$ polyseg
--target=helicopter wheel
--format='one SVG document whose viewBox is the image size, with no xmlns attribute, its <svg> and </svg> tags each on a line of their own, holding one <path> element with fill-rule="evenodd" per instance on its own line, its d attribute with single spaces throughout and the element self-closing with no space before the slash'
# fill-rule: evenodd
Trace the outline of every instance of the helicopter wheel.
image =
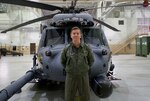
<svg viewBox="0 0 150 101">
<path fill-rule="evenodd" d="M 46 85 L 47 84 L 47 80 L 43 79 L 39 79 L 38 81 L 38 85 L 43 86 L 41 85 Z"/>
<path fill-rule="evenodd" d="M 39 81 L 38 79 L 38 84 L 41 85 L 54 85 L 56 84 L 52 82 L 52 81 L 44 79 L 40 79 Z"/>
</svg>

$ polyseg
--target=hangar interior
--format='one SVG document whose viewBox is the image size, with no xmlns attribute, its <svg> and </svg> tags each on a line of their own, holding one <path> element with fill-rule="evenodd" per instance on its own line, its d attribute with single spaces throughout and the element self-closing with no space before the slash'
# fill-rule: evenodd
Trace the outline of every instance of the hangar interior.
<svg viewBox="0 0 150 101">
<path fill-rule="evenodd" d="M 143 2 L 147 0 L 78 0 L 76 7 L 96 8 L 88 11 L 92 16 L 120 30 L 119 32 L 113 31 L 104 26 L 101 26 L 103 29 L 109 44 L 110 48 L 112 52 L 112 60 L 115 65 L 114 76 L 120 80 L 112 80 L 114 90 L 111 96 L 107 98 L 102 99 L 96 96 L 91 89 L 91 101 L 142 101 L 149 101 L 150 97 L 150 63 L 150 9 L 150 5 L 146 6 Z M 38 52 L 39 41 L 41 37 L 41 28 L 40 30 L 41 23 L 48 23 L 52 20 L 46 20 L 32 24 L 10 31 L 6 33 L 0 33 L 0 49 L 9 52 L 2 54 L 1 52 L 0 67 L 0 91 L 5 87 L 10 84 L 10 82 L 16 80 L 23 75 L 32 67 L 33 63 L 33 54 Z M 0 3 L 0 32 L 6 29 L 30 20 L 40 17 L 44 15 L 52 14 L 57 11 L 50 11 L 34 8 L 22 6 Z M 50 88 L 48 87 L 38 87 L 33 83 L 29 83 L 24 87 L 22 89 L 22 93 L 16 94 L 7 101 L 64 101 L 64 91 L 63 87 L 53 88 L 53 84 Z M 29 0 L 32 1 L 45 3 L 62 7 L 66 7 L 70 6 L 72 0 Z M 135 5 L 133 6 L 120 6 L 118 5 L 130 4 Z M 80 101 L 78 97 L 76 95 L 76 101 Z M 144 4 L 135 6 L 137 3 Z M 109 7 L 111 6 L 118 6 L 116 7 Z M 11 53 L 12 51 L 17 53 Z M 17 54 L 18 56 L 12 56 Z M 59 84 L 61 82 L 55 82 Z M 24 56 L 19 57 L 20 55 Z"/>
<path fill-rule="evenodd" d="M 112 31 L 105 27 L 103 28 L 113 53 L 116 54 L 135 54 L 136 52 L 136 45 L 135 39 L 137 36 L 144 35 L 149 35 L 149 30 L 150 20 L 149 7 L 137 6 L 115 7 L 107 7 L 110 5 L 119 5 L 127 3 L 128 4 L 142 3 L 144 1 L 138 0 L 126 1 L 120 0 L 115 0 L 111 1 L 107 0 L 108 1 L 94 0 L 79 0 L 78 4 L 77 2 L 77 7 L 93 8 L 100 7 L 102 6 L 107 8 L 96 9 L 89 11 L 92 15 L 99 19 L 101 19 L 107 23 L 119 29 L 120 31 L 121 32 L 116 32 Z M 19 28 L 20 29 L 13 30 L 10 32 L 5 33 L 5 34 L 1 33 L 0 39 L 1 48 L 5 48 L 8 50 L 12 50 L 14 45 L 15 47 L 16 45 L 16 51 L 20 51 L 24 54 L 30 54 L 34 53 L 30 51 L 35 51 L 37 52 L 37 48 L 39 43 L 40 35 L 41 37 L 40 28 L 40 23 L 42 22 L 38 22 L 33 24 Z M 1 4 L 0 6 L 1 10 L 0 15 L 0 29 L 1 31 L 8 28 L 13 26 L 44 15 L 54 13 L 52 12 L 43 10 L 29 7 L 25 7 L 13 5 L 5 4 Z M 40 2 L 61 6 L 59 7 L 68 6 L 71 4 L 71 0 L 64 1 L 60 0 L 61 1 L 45 0 L 37 0 Z M 34 48 L 32 49 L 30 50 L 30 48 Z"/>
</svg>

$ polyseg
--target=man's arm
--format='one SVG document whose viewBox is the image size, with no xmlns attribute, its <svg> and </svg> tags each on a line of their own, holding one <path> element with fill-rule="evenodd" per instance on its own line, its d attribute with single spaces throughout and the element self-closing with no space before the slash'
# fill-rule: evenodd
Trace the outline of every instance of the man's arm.
<svg viewBox="0 0 150 101">
<path fill-rule="evenodd" d="M 89 46 L 87 47 L 88 51 L 88 56 L 87 57 L 89 66 L 91 67 L 94 62 L 94 57 L 92 51 Z"/>
<path fill-rule="evenodd" d="M 66 55 L 66 48 L 64 48 L 61 54 L 61 63 L 65 69 L 66 65 L 67 58 Z"/>
</svg>

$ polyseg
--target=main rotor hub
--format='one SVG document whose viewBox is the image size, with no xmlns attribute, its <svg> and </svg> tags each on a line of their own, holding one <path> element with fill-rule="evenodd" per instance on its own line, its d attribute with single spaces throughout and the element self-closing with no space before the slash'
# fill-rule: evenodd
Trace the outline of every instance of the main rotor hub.
<svg viewBox="0 0 150 101">
<path fill-rule="evenodd" d="M 62 27 L 70 25 L 73 25 L 76 26 L 74 25 L 79 26 L 88 26 L 89 27 L 94 25 L 94 23 L 93 19 L 91 15 L 86 13 L 75 13 L 69 14 L 65 13 L 67 14 L 58 14 L 53 17 L 53 22 L 52 20 L 51 26 L 58 27 Z"/>
<path fill-rule="evenodd" d="M 76 8 L 72 6 L 71 6 L 67 8 L 62 8 L 64 9 L 60 12 L 65 13 L 80 13 L 84 11 L 88 11 L 84 8 Z"/>
</svg>

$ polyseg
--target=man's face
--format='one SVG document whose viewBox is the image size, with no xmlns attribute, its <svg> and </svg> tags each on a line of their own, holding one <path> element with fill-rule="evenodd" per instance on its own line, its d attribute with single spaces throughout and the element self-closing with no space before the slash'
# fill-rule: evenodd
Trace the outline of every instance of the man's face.
<svg viewBox="0 0 150 101">
<path fill-rule="evenodd" d="M 74 29 L 76 30 L 72 30 L 71 35 L 72 41 L 74 41 L 79 42 L 81 37 L 81 34 L 79 29 Z"/>
</svg>

